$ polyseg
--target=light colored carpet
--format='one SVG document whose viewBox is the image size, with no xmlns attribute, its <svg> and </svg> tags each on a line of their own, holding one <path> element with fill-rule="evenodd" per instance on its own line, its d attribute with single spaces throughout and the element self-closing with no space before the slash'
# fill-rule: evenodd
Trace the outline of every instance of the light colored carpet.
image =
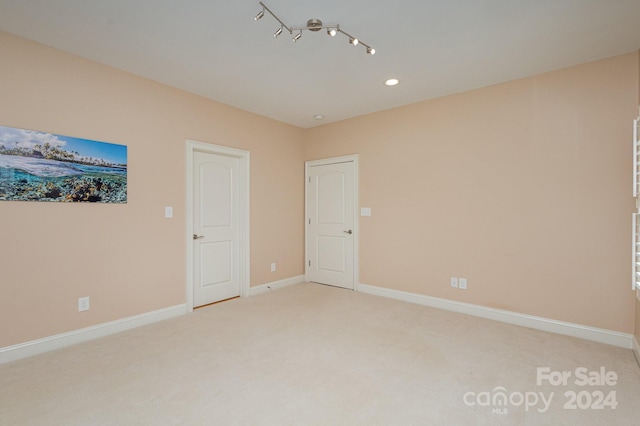
<svg viewBox="0 0 640 426">
<path fill-rule="evenodd" d="M 0 425 L 489 425 L 633 425 L 640 424 L 640 372 L 631 351 L 614 347 L 316 284 L 301 284 L 251 298 L 238 299 L 199 310 L 193 314 L 0 366 Z M 602 367 L 618 376 L 617 384 L 577 386 L 575 370 L 582 367 L 597 372 Z M 571 372 L 567 385 L 552 386 L 546 381 L 539 386 L 536 382 L 538 368 Z M 617 408 L 592 409 L 600 394 L 615 393 Z M 576 392 L 576 409 L 564 409 L 572 396 L 564 393 Z M 534 406 L 534 394 L 551 400 L 547 411 L 541 400 Z M 507 406 L 490 400 L 501 393 L 507 395 Z"/>
</svg>

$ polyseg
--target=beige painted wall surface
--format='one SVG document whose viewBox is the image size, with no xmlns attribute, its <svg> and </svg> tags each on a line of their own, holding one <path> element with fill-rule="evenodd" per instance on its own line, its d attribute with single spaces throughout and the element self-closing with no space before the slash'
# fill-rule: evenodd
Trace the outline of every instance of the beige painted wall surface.
<svg viewBox="0 0 640 426">
<path fill-rule="evenodd" d="M 636 297 L 635 306 L 635 337 L 638 342 L 640 342 L 640 294 L 639 292 L 637 299 Z M 635 291 L 640 292 L 640 289 Z"/>
<path fill-rule="evenodd" d="M 360 279 L 363 283 L 628 333 L 634 329 L 634 301 L 629 282 L 630 217 L 634 206 L 631 194 L 631 124 L 638 106 L 638 58 L 634 53 L 315 128 L 305 132 L 305 159 L 309 160 L 355 153 L 360 154 L 360 206 L 372 208 L 372 217 L 360 218 Z M 451 276 L 468 278 L 468 290 L 451 289 L 448 282 Z"/>
<path fill-rule="evenodd" d="M 634 333 L 637 340 L 640 341 L 640 293 L 637 289 L 637 297 L 635 301 L 635 326 Z M 639 66 L 638 77 L 638 91 L 639 89 L 638 98 L 639 102 L 638 109 L 638 114 L 640 117 L 640 49 L 638 52 L 638 62 Z"/>
<path fill-rule="evenodd" d="M 177 90 L 0 32 L 0 125 L 23 128 L 127 145 L 129 158 L 128 203 L 123 205 L 16 202 L 0 202 L 0 347 L 7 346 L 179 304 L 185 303 L 185 140 L 189 139 L 244 149 L 251 151 L 251 283 L 255 285 L 303 274 L 303 151 L 300 143 L 302 130 Z M 91 311 L 77 313 L 77 298 L 91 296 Z M 164 206 L 173 206 L 175 218 L 164 219 Z M 269 267 L 272 261 L 278 261 L 278 272 L 271 273 Z"/>
</svg>

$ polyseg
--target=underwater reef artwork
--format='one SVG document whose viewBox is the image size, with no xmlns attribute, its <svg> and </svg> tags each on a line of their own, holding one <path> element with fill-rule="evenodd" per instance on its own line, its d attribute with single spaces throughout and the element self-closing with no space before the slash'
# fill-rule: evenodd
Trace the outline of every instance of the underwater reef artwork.
<svg viewBox="0 0 640 426">
<path fill-rule="evenodd" d="M 34 201 L 116 203 L 123 204 L 127 202 L 127 146 L 22 129 L 0 126 L 0 201 Z"/>
</svg>

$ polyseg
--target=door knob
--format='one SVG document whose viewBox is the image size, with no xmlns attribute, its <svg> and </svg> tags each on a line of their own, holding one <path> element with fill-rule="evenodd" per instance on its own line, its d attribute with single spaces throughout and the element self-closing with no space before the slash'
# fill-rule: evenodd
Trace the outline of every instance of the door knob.
<svg viewBox="0 0 640 426">
<path fill-rule="evenodd" d="M 198 236 L 197 234 L 193 234 L 193 240 L 197 240 L 203 238 L 205 237 L 203 236 Z"/>
<path fill-rule="evenodd" d="M 349 231 L 343 231 L 343 232 L 348 234 L 352 234 L 354 232 L 351 230 L 347 230 Z"/>
</svg>

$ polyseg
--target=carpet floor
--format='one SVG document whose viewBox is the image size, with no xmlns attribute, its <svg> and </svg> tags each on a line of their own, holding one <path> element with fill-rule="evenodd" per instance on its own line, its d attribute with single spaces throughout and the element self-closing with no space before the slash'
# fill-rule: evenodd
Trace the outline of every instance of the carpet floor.
<svg viewBox="0 0 640 426">
<path fill-rule="evenodd" d="M 630 350 L 316 284 L 304 283 L 250 298 L 237 299 L 204 308 L 187 315 L 0 366 L 0 425 L 531 425 L 640 425 L 640 370 Z"/>
</svg>

